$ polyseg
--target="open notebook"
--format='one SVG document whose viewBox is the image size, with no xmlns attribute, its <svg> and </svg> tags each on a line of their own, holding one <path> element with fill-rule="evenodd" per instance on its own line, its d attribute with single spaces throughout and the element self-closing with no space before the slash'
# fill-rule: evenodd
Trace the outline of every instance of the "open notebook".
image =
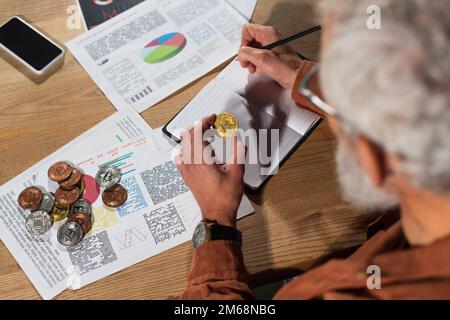
<svg viewBox="0 0 450 320">
<path fill-rule="evenodd" d="M 196 121 L 214 113 L 219 114 L 223 112 L 229 112 L 236 116 L 239 122 L 239 128 L 244 130 L 255 129 L 259 134 L 256 139 L 246 136 L 245 143 L 249 151 L 260 150 L 258 155 L 252 154 L 247 155 L 246 173 L 244 179 L 246 185 L 253 189 L 257 189 L 272 175 L 276 174 L 280 164 L 290 153 L 293 149 L 307 137 L 309 132 L 314 128 L 320 119 L 317 115 L 311 112 L 297 107 L 291 97 L 291 92 L 282 88 L 275 81 L 263 76 L 250 74 L 244 69 L 240 67 L 239 62 L 234 61 L 212 81 L 181 111 L 164 127 L 163 132 L 175 140 L 179 140 L 179 132 L 184 128 L 191 128 Z M 223 145 L 218 138 L 212 141 L 212 145 L 218 158 L 225 162 L 231 150 L 223 150 Z M 273 144 L 274 137 L 271 133 L 270 129 L 278 129 L 279 143 Z M 260 160 L 257 164 L 253 161 L 256 157 Z M 261 148 L 262 142 L 269 146 Z M 266 162 L 267 158 L 271 158 L 271 162 Z M 263 132 L 259 129 L 269 129 Z"/>
</svg>

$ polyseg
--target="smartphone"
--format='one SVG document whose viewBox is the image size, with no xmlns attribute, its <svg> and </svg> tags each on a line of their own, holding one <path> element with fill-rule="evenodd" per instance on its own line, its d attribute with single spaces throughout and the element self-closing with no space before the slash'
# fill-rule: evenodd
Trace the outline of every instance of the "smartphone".
<svg viewBox="0 0 450 320">
<path fill-rule="evenodd" d="M 2 49 L 12 57 L 23 65 L 34 74 L 40 76 L 45 74 L 61 61 L 64 58 L 65 50 L 49 39 L 34 27 L 18 16 L 14 16 L 2 25 L 0 27 L 0 49 Z"/>
</svg>

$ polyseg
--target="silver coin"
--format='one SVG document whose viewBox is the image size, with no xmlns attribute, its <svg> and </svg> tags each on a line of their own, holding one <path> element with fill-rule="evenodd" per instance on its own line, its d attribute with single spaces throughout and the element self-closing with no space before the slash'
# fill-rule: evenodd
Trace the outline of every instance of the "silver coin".
<svg viewBox="0 0 450 320">
<path fill-rule="evenodd" d="M 96 181 L 98 185 L 106 189 L 111 187 L 119 183 L 120 183 L 121 178 L 122 176 L 121 169 L 108 166 L 102 168 L 97 172 L 96 177 Z"/>
<path fill-rule="evenodd" d="M 77 223 L 75 222 L 68 222 L 61 226 L 58 231 L 57 236 L 58 241 L 61 245 L 69 247 L 74 246 L 80 243 L 82 240 L 84 236 L 83 230 L 81 226 Z"/>
<path fill-rule="evenodd" d="M 71 206 L 69 215 L 75 214 L 78 213 L 82 213 L 90 217 L 92 214 L 92 208 L 90 204 L 85 200 L 83 199 L 79 199 Z"/>
<path fill-rule="evenodd" d="M 43 197 L 40 205 L 38 210 L 36 211 L 44 211 L 48 213 L 50 213 L 54 206 L 55 202 L 55 196 L 50 193 L 43 193 Z"/>
<path fill-rule="evenodd" d="M 46 233 L 50 230 L 52 226 L 52 222 L 50 217 L 48 213 L 44 211 L 36 211 L 31 213 L 28 217 L 26 221 L 26 228 L 29 233 L 33 236 L 40 236 Z"/>
</svg>

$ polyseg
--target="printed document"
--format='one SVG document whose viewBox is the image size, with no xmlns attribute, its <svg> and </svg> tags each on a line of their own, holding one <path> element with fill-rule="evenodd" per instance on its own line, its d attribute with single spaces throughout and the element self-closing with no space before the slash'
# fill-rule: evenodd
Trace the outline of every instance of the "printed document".
<svg viewBox="0 0 450 320">
<path fill-rule="evenodd" d="M 242 26 L 248 20 L 224 0 L 185 0 L 181 1 L 165 0 L 147 0 L 70 41 L 66 44 L 74 56 L 118 110 L 131 106 L 138 112 L 142 112 L 210 71 L 236 54 L 240 46 Z"/>
<path fill-rule="evenodd" d="M 1 239 L 44 299 L 51 299 L 68 287 L 79 288 L 190 240 L 195 227 L 201 219 L 200 210 L 192 194 L 184 182 L 171 158 L 171 145 L 164 139 L 160 130 L 152 130 L 142 118 L 132 110 L 125 112 L 118 112 L 61 149 L 10 181 L 0 188 L 0 231 Z M 86 189 L 83 198 L 92 203 L 94 224 L 92 229 L 81 243 L 73 247 L 63 247 L 58 243 L 56 234 L 59 227 L 64 222 L 56 222 L 49 233 L 41 238 L 35 238 L 29 235 L 24 227 L 27 213 L 18 206 L 17 198 L 22 189 L 31 185 L 43 187 L 47 191 L 54 192 L 58 186 L 47 178 L 47 170 L 55 161 L 70 161 L 83 170 Z M 121 183 L 128 191 L 128 200 L 122 207 L 115 209 L 108 208 L 103 205 L 94 177 L 100 166 L 107 164 L 121 168 L 123 175 Z M 254 211 L 248 198 L 244 197 L 237 216 L 242 217 Z"/>
<path fill-rule="evenodd" d="M 249 22 L 252 18 L 257 2 L 257 0 L 225 0 L 246 18 Z"/>
</svg>

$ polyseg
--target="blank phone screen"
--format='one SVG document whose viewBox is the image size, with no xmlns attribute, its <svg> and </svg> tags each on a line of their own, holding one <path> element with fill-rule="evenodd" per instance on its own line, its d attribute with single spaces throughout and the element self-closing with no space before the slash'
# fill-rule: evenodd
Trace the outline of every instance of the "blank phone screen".
<svg viewBox="0 0 450 320">
<path fill-rule="evenodd" d="M 0 43 L 30 65 L 36 70 L 40 71 L 44 68 L 62 53 L 62 50 L 17 18 L 13 18 L 0 28 Z"/>
</svg>

